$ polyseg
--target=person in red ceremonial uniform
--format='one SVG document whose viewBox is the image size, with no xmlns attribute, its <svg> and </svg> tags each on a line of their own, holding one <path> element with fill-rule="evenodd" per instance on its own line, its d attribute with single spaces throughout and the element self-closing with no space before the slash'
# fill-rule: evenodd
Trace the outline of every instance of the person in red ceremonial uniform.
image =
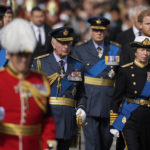
<svg viewBox="0 0 150 150">
<path fill-rule="evenodd" d="M 30 24 L 26 21 L 22 19 L 16 19 L 10 23 L 2 30 L 1 41 L 2 46 L 8 51 L 8 60 L 9 58 L 8 67 L 1 69 L 0 74 L 0 120 L 0 150 L 48 150 L 51 145 L 53 150 L 54 150 L 57 143 L 55 139 L 56 126 L 55 126 L 53 117 L 48 109 L 50 109 L 48 103 L 48 98 L 50 94 L 49 84 L 45 76 L 29 69 L 30 61 L 33 52 L 36 45 L 36 40 Z"/>
</svg>

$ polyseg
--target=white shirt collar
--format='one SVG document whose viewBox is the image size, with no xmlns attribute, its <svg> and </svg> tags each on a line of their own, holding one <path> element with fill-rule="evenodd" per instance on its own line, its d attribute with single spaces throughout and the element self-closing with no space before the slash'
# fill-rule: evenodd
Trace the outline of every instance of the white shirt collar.
<svg viewBox="0 0 150 150">
<path fill-rule="evenodd" d="M 99 45 L 93 41 L 93 43 L 96 49 L 99 47 L 102 49 L 103 52 L 104 46 L 104 40 L 101 45 Z"/>
<path fill-rule="evenodd" d="M 57 62 L 60 62 L 58 61 L 63 60 L 66 65 L 67 62 L 67 55 L 66 57 L 62 59 L 58 56 L 56 54 L 54 50 L 53 54 Z"/>
<path fill-rule="evenodd" d="M 39 29 L 42 30 L 44 29 L 44 25 L 43 25 L 39 27 L 37 26 L 33 23 L 31 23 L 33 27 L 34 30 L 38 31 Z"/>
<path fill-rule="evenodd" d="M 139 31 L 133 24 L 133 32 L 136 38 L 137 35 L 138 37 L 139 35 Z"/>
</svg>

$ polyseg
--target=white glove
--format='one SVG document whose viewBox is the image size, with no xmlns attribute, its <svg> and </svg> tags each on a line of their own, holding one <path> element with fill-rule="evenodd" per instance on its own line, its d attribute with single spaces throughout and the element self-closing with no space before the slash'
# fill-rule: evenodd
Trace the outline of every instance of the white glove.
<svg viewBox="0 0 150 150">
<path fill-rule="evenodd" d="M 119 137 L 119 131 L 116 129 L 110 129 L 110 133 L 114 135 L 114 137 Z"/>
<path fill-rule="evenodd" d="M 2 121 L 4 119 L 5 115 L 5 111 L 4 107 L 0 107 L 0 121 Z"/>
<path fill-rule="evenodd" d="M 83 123 L 85 122 L 86 118 L 86 114 L 84 110 L 80 108 L 79 108 L 76 113 L 76 117 L 80 114 L 81 114 L 81 118 Z"/>
</svg>

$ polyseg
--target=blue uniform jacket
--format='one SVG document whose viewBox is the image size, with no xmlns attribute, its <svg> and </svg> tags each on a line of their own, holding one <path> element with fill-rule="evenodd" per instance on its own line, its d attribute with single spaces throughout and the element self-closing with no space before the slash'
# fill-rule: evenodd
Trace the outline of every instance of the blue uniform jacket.
<svg viewBox="0 0 150 150">
<path fill-rule="evenodd" d="M 75 136 L 77 132 L 76 119 L 76 108 L 67 106 L 57 105 L 51 105 L 52 109 L 52 113 L 53 113 L 56 125 L 57 131 L 56 138 L 61 139 L 70 139 L 74 136 Z M 86 98 L 84 93 L 83 78 L 81 83 L 81 81 L 74 81 L 71 86 L 64 91 L 65 92 L 60 94 L 57 96 L 62 97 L 71 98 L 76 100 L 77 102 L 77 107 L 83 107 L 81 108 L 85 109 L 85 102 Z M 49 76 L 57 72 L 58 73 L 60 73 L 60 70 L 56 60 L 55 59 L 53 54 L 52 54 L 40 59 L 41 65 L 41 71 L 45 73 Z M 74 64 L 75 63 L 81 65 L 81 70 L 78 70 L 79 71 L 83 74 L 82 70 L 82 66 L 81 62 L 80 62 L 69 56 L 68 55 L 67 62 L 68 64 L 66 74 L 68 75 L 75 71 L 76 70 L 77 71 L 77 69 Z M 57 81 L 55 81 L 51 88 L 52 90 L 51 96 L 56 96 L 53 90 L 57 85 Z M 38 68 L 37 67 L 37 63 L 38 62 L 34 61 L 33 66 L 34 69 Z"/>
<path fill-rule="evenodd" d="M 114 87 L 103 86 L 99 86 L 95 85 L 85 84 L 85 90 L 87 98 L 87 114 L 90 116 L 98 117 L 102 117 L 106 118 L 109 117 L 110 104 L 111 98 L 112 100 L 112 95 L 114 91 Z M 101 59 L 105 59 L 105 56 L 107 56 L 110 50 L 110 44 L 113 46 L 119 47 L 119 50 L 116 55 L 119 56 L 120 56 L 120 47 L 118 44 L 117 46 L 112 43 L 104 41 L 104 52 L 102 58 L 99 58 L 98 55 L 97 51 L 94 45 L 92 40 L 89 41 L 84 43 L 84 44 L 75 46 L 75 47 L 72 52 L 72 55 L 82 61 L 84 65 L 84 69 L 85 73 L 97 63 Z M 108 74 L 111 69 L 111 67 L 109 66 L 107 66 L 102 73 L 97 76 L 97 78 L 102 78 L 100 77 L 107 79 L 111 79 L 108 75 Z M 114 67 L 114 71 L 117 71 L 117 67 Z M 115 79 L 115 78 L 116 77 L 112 78 Z"/>
</svg>

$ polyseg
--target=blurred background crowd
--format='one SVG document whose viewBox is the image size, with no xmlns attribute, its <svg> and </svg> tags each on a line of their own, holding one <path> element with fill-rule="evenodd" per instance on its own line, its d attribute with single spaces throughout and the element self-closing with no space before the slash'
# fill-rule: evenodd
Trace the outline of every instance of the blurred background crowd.
<svg viewBox="0 0 150 150">
<path fill-rule="evenodd" d="M 69 25 L 74 29 L 76 38 L 75 39 L 75 43 L 81 41 L 85 40 L 89 40 L 91 38 L 89 32 L 89 26 L 86 20 L 90 17 L 93 16 L 103 16 L 109 19 L 111 22 L 107 32 L 107 37 L 109 40 L 116 41 L 117 39 L 117 35 L 122 31 L 124 31 L 132 27 L 133 24 L 136 24 L 137 20 L 137 18 L 135 14 L 133 14 L 133 8 L 140 5 L 148 7 L 150 6 L 150 1 L 148 0 L 0 0 L 0 4 L 2 5 L 11 6 L 11 9 L 6 12 L 7 14 L 4 18 L 4 25 L 8 23 L 14 18 L 19 17 L 24 18 L 32 22 L 36 25 L 36 23 L 39 27 L 40 25 L 45 24 L 51 28 L 55 28 L 66 25 Z M 33 8 L 39 8 L 42 10 L 41 14 L 33 14 L 32 11 Z"/>
</svg>

